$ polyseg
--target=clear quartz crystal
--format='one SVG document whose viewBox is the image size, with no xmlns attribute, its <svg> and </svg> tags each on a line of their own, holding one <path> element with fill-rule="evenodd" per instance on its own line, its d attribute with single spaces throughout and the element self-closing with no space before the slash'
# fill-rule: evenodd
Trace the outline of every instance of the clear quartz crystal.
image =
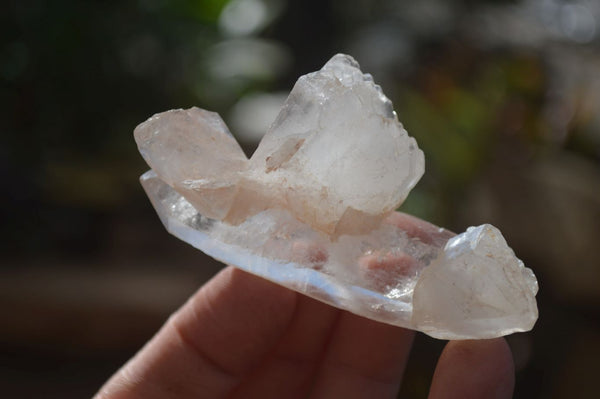
<svg viewBox="0 0 600 399">
<path fill-rule="evenodd" d="M 441 228 L 411 228 L 410 219 L 398 224 L 393 213 L 425 171 L 423 154 L 399 122 L 391 104 L 370 76 L 361 72 L 355 60 L 348 56 L 337 54 L 319 71 L 301 77 L 292 90 L 280 113 L 249 161 L 217 114 L 196 108 L 168 111 L 154 116 L 136 128 L 135 137 L 140 151 L 152 169 L 141 177 L 142 184 L 168 231 L 215 258 L 335 306 L 378 321 L 422 331 L 436 338 L 451 339 L 489 338 L 531 329 L 537 318 L 535 275 L 513 254 L 498 229 L 490 225 L 476 226 L 457 236 Z"/>
</svg>

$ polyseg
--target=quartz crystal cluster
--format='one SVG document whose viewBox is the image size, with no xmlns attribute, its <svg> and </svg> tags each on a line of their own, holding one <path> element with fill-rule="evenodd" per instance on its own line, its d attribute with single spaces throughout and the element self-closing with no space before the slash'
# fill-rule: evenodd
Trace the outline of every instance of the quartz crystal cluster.
<svg viewBox="0 0 600 399">
<path fill-rule="evenodd" d="M 171 233 L 215 258 L 335 306 L 378 321 L 422 331 L 436 338 L 449 339 L 490 338 L 531 329 L 537 318 L 536 294 L 537 282 L 532 272 L 515 256 L 498 229 L 490 225 L 473 227 L 456 236 L 446 230 L 420 224 L 408 216 L 394 213 L 424 172 L 424 155 L 399 122 L 390 101 L 367 73 L 363 74 L 353 57 L 337 54 L 319 71 L 300 77 L 271 127 L 249 160 L 217 113 L 196 108 L 169 111 L 153 116 L 135 129 L 135 138 L 142 155 L 152 169 L 141 177 L 142 184 L 165 226 Z"/>
</svg>

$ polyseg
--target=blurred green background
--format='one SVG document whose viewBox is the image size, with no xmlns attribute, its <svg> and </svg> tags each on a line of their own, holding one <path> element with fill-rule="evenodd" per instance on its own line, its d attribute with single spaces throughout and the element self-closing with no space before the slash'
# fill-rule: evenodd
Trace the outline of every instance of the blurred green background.
<svg viewBox="0 0 600 399">
<path fill-rule="evenodd" d="M 426 154 L 427 172 L 401 209 L 457 231 L 489 221 L 499 227 L 514 250 L 538 275 L 540 318 L 533 332 L 509 336 L 517 367 L 516 398 L 594 397 L 600 346 L 600 41 L 600 2 L 593 0 L 464 1 L 323 0 L 238 0 L 40 1 L 8 1 L 0 13 L 0 100 L 1 108 L 0 175 L 2 179 L 0 281 L 0 387 L 3 397 L 73 398 L 91 396 L 104 380 L 140 347 L 179 305 L 221 266 L 165 232 L 137 181 L 146 168 L 132 138 L 133 127 L 158 111 L 195 105 L 219 112 L 250 154 L 298 76 L 317 69 L 337 51 L 352 54 L 392 99 L 400 119 Z M 424 398 L 443 342 L 419 335 L 400 398 Z"/>
</svg>

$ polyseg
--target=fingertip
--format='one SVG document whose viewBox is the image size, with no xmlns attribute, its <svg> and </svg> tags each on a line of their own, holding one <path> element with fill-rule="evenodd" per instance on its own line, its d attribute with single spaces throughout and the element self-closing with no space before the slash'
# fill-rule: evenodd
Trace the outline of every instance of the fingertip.
<svg viewBox="0 0 600 399">
<path fill-rule="evenodd" d="M 429 399 L 442 398 L 511 398 L 514 387 L 514 364 L 511 350 L 503 337 L 498 339 L 453 341 L 448 342 L 438 362 L 434 375 L 429 395 Z"/>
<path fill-rule="evenodd" d="M 455 235 L 455 233 L 413 216 L 400 212 L 392 212 L 383 222 L 399 228 L 400 228 L 406 232 L 409 237 L 416 238 L 427 244 L 440 243 L 444 242 Z"/>
</svg>

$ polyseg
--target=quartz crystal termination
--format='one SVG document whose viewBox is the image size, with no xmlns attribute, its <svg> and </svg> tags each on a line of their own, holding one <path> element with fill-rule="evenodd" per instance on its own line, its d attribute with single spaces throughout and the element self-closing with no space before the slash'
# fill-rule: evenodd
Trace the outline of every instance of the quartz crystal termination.
<svg viewBox="0 0 600 399">
<path fill-rule="evenodd" d="M 293 88 L 280 113 L 251 158 L 247 158 L 218 114 L 196 108 L 168 111 L 154 116 L 136 128 L 135 137 L 141 153 L 152 169 L 141 177 L 142 184 L 167 230 L 176 236 L 216 258 L 342 309 L 379 321 L 422 331 L 436 338 L 449 339 L 490 338 L 531 329 L 537 319 L 537 280 L 507 245 L 499 230 L 490 225 L 474 226 L 458 236 L 439 228 L 418 229 L 409 218 L 395 224 L 393 210 L 400 205 L 425 171 L 423 154 L 399 122 L 390 101 L 350 56 L 337 54 L 319 71 L 301 77 Z"/>
<path fill-rule="evenodd" d="M 142 155 L 156 173 L 189 201 L 202 215 L 238 225 L 250 216 L 271 208 L 287 209 L 298 219 L 325 233 L 337 235 L 367 232 L 379 224 L 383 216 L 399 206 L 424 172 L 424 158 L 414 139 L 410 138 L 399 122 L 391 104 L 370 76 L 361 72 L 355 60 L 348 56 L 336 55 L 319 71 L 301 77 L 291 92 L 280 113 L 251 158 L 247 160 L 243 152 L 218 115 L 201 109 L 175 110 L 156 115 L 136 128 L 135 136 Z"/>
</svg>

